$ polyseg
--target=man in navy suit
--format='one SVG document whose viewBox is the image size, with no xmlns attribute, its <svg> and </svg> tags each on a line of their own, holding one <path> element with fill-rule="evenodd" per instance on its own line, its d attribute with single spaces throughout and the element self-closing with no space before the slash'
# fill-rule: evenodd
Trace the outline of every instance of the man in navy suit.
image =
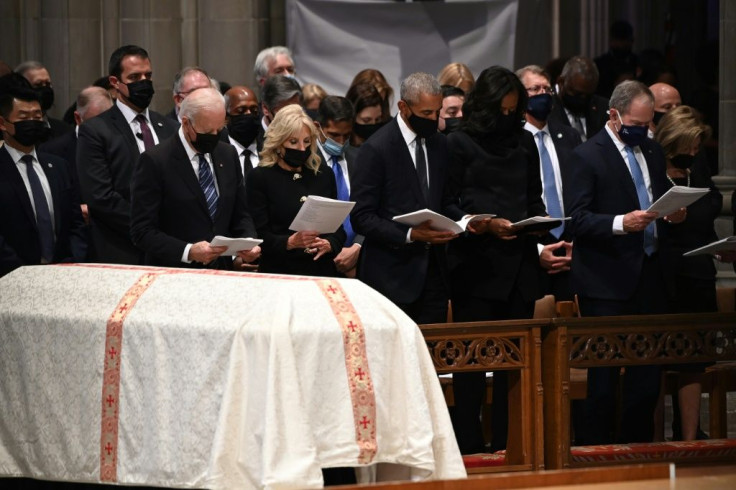
<svg viewBox="0 0 736 490">
<path fill-rule="evenodd" d="M 152 73 L 151 63 L 147 51 L 137 46 L 128 45 L 119 48 L 111 55 L 109 66 L 109 78 L 111 85 L 117 89 L 118 97 L 112 108 L 80 126 L 77 151 L 77 167 L 82 198 L 88 205 L 92 240 L 89 260 L 95 262 L 129 264 L 139 264 L 143 260 L 140 251 L 133 244 L 130 237 L 130 183 L 134 166 L 140 154 L 176 132 L 176 124 L 170 119 L 148 109 L 154 91 L 151 79 Z"/>
<path fill-rule="evenodd" d="M 83 231 L 84 224 L 77 195 L 73 188 L 66 162 L 59 158 L 36 151 L 35 147 L 46 132 L 40 103 L 35 92 L 16 87 L 2 90 L 0 94 L 0 128 L 5 143 L 0 150 L 0 243 L 0 277 L 21 266 L 65 262 L 84 261 L 87 246 Z"/>
<path fill-rule="evenodd" d="M 142 154 L 136 166 L 131 189 L 131 232 L 134 243 L 144 251 L 146 264 L 173 267 L 203 267 L 226 269 L 232 268 L 232 258 L 220 256 L 226 247 L 213 247 L 210 243 L 216 234 L 235 238 L 256 237 L 256 230 L 247 209 L 243 179 L 237 154 L 231 145 L 221 141 L 219 133 L 225 126 L 225 106 L 223 96 L 214 88 L 202 88 L 194 91 L 181 103 L 180 113 L 182 124 L 177 133 L 149 151 Z M 255 260 L 260 255 L 260 248 L 255 246 L 254 250 L 239 252 L 239 258 L 247 262 Z"/>
<path fill-rule="evenodd" d="M 362 145 L 351 180 L 351 198 L 356 204 L 351 214 L 351 221 L 355 232 L 365 236 L 358 267 L 358 278 L 389 298 L 418 323 L 437 323 L 446 321 L 448 296 L 444 244 L 457 236 L 451 232 L 433 230 L 429 221 L 413 227 L 394 222 L 392 217 L 428 208 L 441 214 L 443 190 L 449 158 L 445 136 L 437 131 L 439 113 L 442 106 L 441 86 L 433 76 L 425 73 L 413 73 L 403 81 L 400 89 L 399 114 Z"/>
<path fill-rule="evenodd" d="M 516 73 L 527 90 L 529 101 L 525 116 L 526 120 L 525 129 L 533 135 L 540 161 L 540 174 L 543 186 L 543 198 L 548 213 L 553 217 L 564 217 L 565 213 L 562 190 L 564 185 L 561 168 L 567 164 L 572 152 L 582 142 L 579 133 L 570 127 L 548 120 L 554 101 L 552 94 L 553 90 L 547 73 L 538 65 L 530 65 L 520 69 Z M 555 296 L 558 301 L 572 300 L 569 282 L 569 274 L 572 251 L 572 238 L 567 225 L 563 224 L 540 237 L 540 264 L 546 273 L 542 280 L 546 292 Z"/>
<path fill-rule="evenodd" d="M 575 244 L 571 268 L 572 292 L 579 294 L 581 313 L 585 316 L 597 316 L 666 313 L 667 304 L 660 252 L 667 245 L 666 228 L 662 221 L 677 223 L 685 219 L 685 209 L 665 217 L 644 211 L 666 191 L 665 160 L 661 147 L 647 138 L 647 128 L 653 117 L 654 98 L 647 87 L 636 81 L 626 81 L 616 86 L 609 103 L 609 120 L 603 130 L 575 150 L 565 170 L 564 196 L 566 208 L 572 219 L 570 226 Z M 651 441 L 653 434 L 653 411 L 659 394 L 660 368 L 652 366 L 627 367 L 623 390 L 622 420 L 618 436 L 614 437 L 614 392 L 619 368 L 589 368 L 584 433 L 577 436 L 576 443 L 603 444 L 617 440 L 623 442 Z"/>
</svg>

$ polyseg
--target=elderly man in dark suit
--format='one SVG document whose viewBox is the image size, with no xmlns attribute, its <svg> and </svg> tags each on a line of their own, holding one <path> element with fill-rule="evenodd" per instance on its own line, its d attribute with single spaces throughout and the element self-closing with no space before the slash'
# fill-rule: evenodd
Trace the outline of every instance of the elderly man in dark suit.
<svg viewBox="0 0 736 490">
<path fill-rule="evenodd" d="M 55 156 L 36 151 L 36 146 L 45 133 L 42 109 L 35 92 L 16 88 L 0 89 L 0 128 L 5 143 L 0 150 L 0 243 L 0 276 L 24 265 L 34 265 L 61 262 L 74 262 L 83 261 L 86 253 L 86 244 L 83 231 L 84 224 L 79 205 L 77 193 L 73 189 L 66 162 Z"/>
<path fill-rule="evenodd" d="M 562 190 L 564 186 L 561 169 L 568 163 L 572 150 L 582 142 L 579 133 L 570 127 L 548 120 L 554 103 L 553 92 L 549 77 L 543 69 L 535 64 L 518 69 L 516 73 L 527 91 L 529 99 L 526 115 L 525 129 L 533 135 L 539 157 L 543 191 L 542 197 L 549 215 L 553 217 L 565 217 L 565 211 Z M 540 237 L 540 264 L 547 274 L 543 279 L 546 292 L 554 295 L 557 300 L 572 300 L 569 282 L 569 272 L 572 253 L 572 238 L 567 225 L 563 224 Z"/>
<path fill-rule="evenodd" d="M 90 260 L 94 262 L 132 264 L 139 264 L 142 259 L 140 252 L 133 244 L 130 238 L 130 182 L 135 164 L 140 154 L 176 132 L 176 125 L 169 119 L 148 109 L 154 91 L 151 79 L 152 74 L 151 63 L 147 52 L 138 46 L 126 45 L 116 50 L 111 56 L 109 64 L 110 83 L 118 90 L 118 98 L 112 108 L 80 126 L 77 155 L 77 167 L 83 201 L 88 205 L 92 238 Z"/>
<path fill-rule="evenodd" d="M 608 116 L 606 112 L 608 108 L 608 101 L 604 98 L 595 94 L 599 79 L 597 67 L 591 59 L 585 57 L 577 56 L 567 61 L 557 81 L 557 97 L 549 120 L 559 124 L 573 127 L 581 136 L 583 142 L 600 131 L 606 123 Z"/>
<path fill-rule="evenodd" d="M 664 218 L 645 210 L 667 190 L 664 155 L 660 146 L 647 138 L 647 128 L 653 116 L 654 98 L 647 87 L 636 81 L 625 81 L 616 87 L 610 100 L 610 118 L 604 129 L 574 151 L 566 170 L 564 193 L 566 207 L 572 219 L 570 225 L 575 245 L 571 269 L 572 290 L 579 295 L 581 311 L 584 316 L 597 316 L 665 313 L 667 306 L 663 269 L 659 252 L 667 246 L 666 228 L 661 221 L 677 223 L 685 219 L 685 209 Z M 614 384 L 618 376 L 618 368 L 589 369 L 584 433 L 577 438 L 578 443 L 606 444 L 616 439 L 622 442 L 650 441 L 653 436 L 653 411 L 659 394 L 660 368 L 652 366 L 627 367 L 624 382 L 622 420 L 618 437 L 613 437 Z"/>
<path fill-rule="evenodd" d="M 432 230 L 430 221 L 414 227 L 394 222 L 392 217 L 427 208 L 441 213 L 443 191 L 449 157 L 445 136 L 438 132 L 438 116 L 443 103 L 440 85 L 433 76 L 425 73 L 413 73 L 403 81 L 400 89 L 399 114 L 377 132 L 361 146 L 354 173 L 351 178 L 351 198 L 356 204 L 351 214 L 351 221 L 355 232 L 365 236 L 358 267 L 358 278 L 388 297 L 418 323 L 438 323 L 446 320 L 448 296 L 444 245 L 457 236 L 452 232 Z"/>
<path fill-rule="evenodd" d="M 219 133 L 225 125 L 225 108 L 223 95 L 211 87 L 193 91 L 183 102 L 180 109 L 182 124 L 176 135 L 165 140 L 155 148 L 142 154 L 135 170 L 131 192 L 132 208 L 131 231 L 133 242 L 145 252 L 145 264 L 174 267 L 206 267 L 224 269 L 232 269 L 232 260 L 228 257 L 219 257 L 226 247 L 213 247 L 210 243 L 216 234 L 231 237 L 256 237 L 256 230 L 246 208 L 245 190 L 239 161 L 233 147 L 221 141 Z M 250 262 L 259 257 L 260 247 L 238 253 L 238 259 Z"/>
</svg>

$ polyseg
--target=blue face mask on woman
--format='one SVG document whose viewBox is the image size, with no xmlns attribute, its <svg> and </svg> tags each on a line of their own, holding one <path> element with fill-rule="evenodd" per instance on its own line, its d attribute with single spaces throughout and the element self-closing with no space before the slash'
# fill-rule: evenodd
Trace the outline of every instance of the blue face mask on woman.
<svg viewBox="0 0 736 490">
<path fill-rule="evenodd" d="M 618 110 L 616 113 L 621 125 L 617 132 L 622 141 L 628 146 L 632 147 L 640 145 L 647 137 L 647 126 L 624 125 Z"/>
</svg>

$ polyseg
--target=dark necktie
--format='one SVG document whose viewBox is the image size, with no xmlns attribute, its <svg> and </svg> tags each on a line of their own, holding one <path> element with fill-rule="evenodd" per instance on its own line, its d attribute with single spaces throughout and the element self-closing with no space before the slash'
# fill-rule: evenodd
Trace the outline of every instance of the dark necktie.
<svg viewBox="0 0 736 490">
<path fill-rule="evenodd" d="M 585 130 L 582 125 L 582 122 L 579 116 L 573 114 L 573 128 L 576 129 L 581 136 L 582 141 L 585 142 L 587 139 L 586 135 Z"/>
<path fill-rule="evenodd" d="M 636 159 L 632 149 L 628 146 L 624 146 L 631 172 L 635 185 L 641 211 L 650 208 L 651 202 L 647 190 L 642 171 Z M 651 222 L 644 230 L 644 250 L 647 255 L 650 255 L 656 251 L 656 247 L 654 233 L 655 222 Z"/>
<path fill-rule="evenodd" d="M 34 159 L 31 155 L 27 154 L 20 159 L 25 163 L 27 174 L 31 189 L 32 196 L 36 213 L 36 218 L 39 234 L 39 239 L 41 250 L 41 256 L 47 262 L 52 262 L 54 254 L 54 235 L 49 206 L 44 193 L 40 179 L 33 166 Z"/>
<path fill-rule="evenodd" d="M 148 150 L 154 147 L 155 145 L 154 139 L 151 130 L 148 125 L 146 117 L 142 114 L 138 114 L 135 119 L 138 123 L 140 127 L 142 138 L 144 145 L 145 150 Z"/>
<path fill-rule="evenodd" d="M 338 157 L 333 156 L 331 157 L 332 163 L 332 169 L 335 176 L 337 191 L 337 198 L 342 201 L 349 201 L 350 198 L 345 177 L 342 169 L 338 162 Z M 354 231 L 353 231 L 349 215 L 344 221 L 343 226 L 346 232 L 347 236 L 344 246 L 348 247 L 352 245 L 355 235 Z"/>
<path fill-rule="evenodd" d="M 197 154 L 199 161 L 199 182 L 205 197 L 210 216 L 214 222 L 214 220 L 217 209 L 218 197 L 213 175 L 209 165 L 203 154 L 199 153 Z"/>
<path fill-rule="evenodd" d="M 416 164 L 416 169 L 421 189 L 426 203 L 429 204 L 429 188 L 427 172 L 427 164 L 425 154 L 422 145 L 422 138 L 417 138 L 415 141 L 416 146 L 415 150 Z"/>
<path fill-rule="evenodd" d="M 542 165 L 542 171 L 544 194 L 548 214 L 554 218 L 560 218 L 564 217 L 556 185 L 555 173 L 550 155 L 544 143 L 544 137 L 546 133 L 540 130 L 536 135 L 538 142 L 538 148 Z M 557 238 L 559 238 L 564 230 L 564 220 L 561 225 L 549 231 Z"/>
</svg>

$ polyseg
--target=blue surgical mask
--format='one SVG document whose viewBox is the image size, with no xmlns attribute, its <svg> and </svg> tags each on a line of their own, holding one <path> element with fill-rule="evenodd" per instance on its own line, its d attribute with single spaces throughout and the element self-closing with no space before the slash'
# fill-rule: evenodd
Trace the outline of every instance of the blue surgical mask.
<svg viewBox="0 0 736 490">
<path fill-rule="evenodd" d="M 330 156 L 341 157 L 344 152 L 346 144 L 340 144 L 328 137 L 322 132 L 323 136 L 325 136 L 325 142 L 321 144 L 325 150 Z"/>
<path fill-rule="evenodd" d="M 551 95 L 547 93 L 542 93 L 529 98 L 528 101 L 527 113 L 533 117 L 540 121 L 546 121 L 552 109 L 553 103 L 553 99 Z"/>
<path fill-rule="evenodd" d="M 646 140 L 647 136 L 648 127 L 644 126 L 624 125 L 621 119 L 620 115 L 617 110 L 617 116 L 619 119 L 621 126 L 618 131 L 618 135 L 625 144 L 631 147 L 634 147 L 639 145 Z"/>
</svg>

